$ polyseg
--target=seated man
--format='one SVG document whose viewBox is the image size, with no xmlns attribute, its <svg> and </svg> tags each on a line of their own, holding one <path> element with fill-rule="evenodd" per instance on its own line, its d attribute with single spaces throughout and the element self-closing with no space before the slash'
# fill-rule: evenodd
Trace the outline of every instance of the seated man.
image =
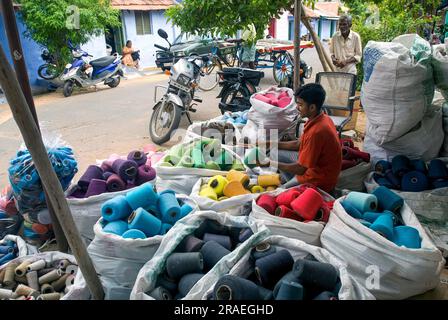
<svg viewBox="0 0 448 320">
<path fill-rule="evenodd" d="M 338 135 L 334 124 L 330 118 L 321 110 L 326 97 L 326 93 L 322 86 L 318 84 L 308 84 L 298 89 L 295 95 L 298 108 L 302 118 L 309 118 L 305 125 L 304 132 L 300 140 L 285 142 L 278 142 L 278 158 L 279 162 L 270 161 L 260 165 L 265 166 L 277 167 L 281 171 L 283 180 L 291 180 L 282 187 L 288 188 L 296 185 L 308 183 L 312 184 L 327 192 L 332 192 L 336 186 L 341 169 L 342 157 L 342 151 Z M 268 148 L 273 142 L 268 142 Z"/>
</svg>

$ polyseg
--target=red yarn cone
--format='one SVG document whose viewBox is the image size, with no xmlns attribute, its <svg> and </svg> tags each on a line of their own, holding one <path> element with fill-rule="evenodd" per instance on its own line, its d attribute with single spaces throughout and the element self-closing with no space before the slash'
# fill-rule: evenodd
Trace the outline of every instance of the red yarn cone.
<svg viewBox="0 0 448 320">
<path fill-rule="evenodd" d="M 354 143 L 352 139 L 348 138 L 345 138 L 340 140 L 341 142 L 341 146 L 345 147 L 354 148 Z"/>
<path fill-rule="evenodd" d="M 276 199 L 274 196 L 267 194 L 260 196 L 257 201 L 257 205 L 258 205 L 263 208 L 272 215 L 276 214 L 275 213 L 276 207 L 277 209 Z"/>
<path fill-rule="evenodd" d="M 325 203 L 320 210 L 319 208 L 319 210 L 316 216 L 315 221 L 325 222 L 326 223 L 328 222 L 331 210 L 330 209 Z"/>
<path fill-rule="evenodd" d="M 286 218 L 298 221 L 303 221 L 303 219 L 291 209 L 286 206 L 282 205 L 278 207 L 275 212 L 275 215 L 282 218 Z"/>
<path fill-rule="evenodd" d="M 348 160 L 356 160 L 360 159 L 367 163 L 370 162 L 370 154 L 368 153 L 353 149 L 354 148 L 343 147 L 342 149 L 343 159 Z"/>
<path fill-rule="evenodd" d="M 343 171 L 356 166 L 357 165 L 357 161 L 355 160 L 344 160 L 346 159 L 342 160 L 341 170 Z"/>
<path fill-rule="evenodd" d="M 291 203 L 291 208 L 304 219 L 307 220 L 314 220 L 319 210 L 323 205 L 323 199 L 319 192 L 313 189 L 309 188 L 307 190 Z"/>
<path fill-rule="evenodd" d="M 291 202 L 297 198 L 301 195 L 301 192 L 300 192 L 295 189 L 291 189 L 291 190 L 286 191 L 278 195 L 276 199 L 276 202 L 278 206 L 286 206 L 290 208 L 291 208 Z"/>
</svg>

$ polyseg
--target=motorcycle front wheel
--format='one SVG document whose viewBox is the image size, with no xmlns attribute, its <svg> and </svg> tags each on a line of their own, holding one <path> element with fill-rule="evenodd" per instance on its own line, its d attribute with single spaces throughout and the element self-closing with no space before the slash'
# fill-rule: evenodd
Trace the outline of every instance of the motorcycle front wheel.
<svg viewBox="0 0 448 320">
<path fill-rule="evenodd" d="M 38 72 L 39 77 L 46 80 L 53 80 L 57 78 L 58 77 L 57 66 L 54 64 L 44 64 L 39 67 Z"/>
<path fill-rule="evenodd" d="M 74 87 L 74 83 L 71 81 L 66 81 L 64 84 L 63 89 L 63 93 L 65 97 L 70 97 L 72 95 Z"/>
<path fill-rule="evenodd" d="M 172 134 L 179 126 L 181 118 L 182 112 L 181 108 L 171 102 L 161 102 L 154 110 L 151 117 L 149 126 L 149 130 L 150 136 L 153 142 L 160 145 L 170 140 Z"/>
<path fill-rule="evenodd" d="M 121 79 L 119 75 L 118 77 L 114 78 L 113 77 L 113 81 L 106 84 L 111 88 L 115 88 L 118 87 L 119 83 L 120 85 Z"/>
</svg>

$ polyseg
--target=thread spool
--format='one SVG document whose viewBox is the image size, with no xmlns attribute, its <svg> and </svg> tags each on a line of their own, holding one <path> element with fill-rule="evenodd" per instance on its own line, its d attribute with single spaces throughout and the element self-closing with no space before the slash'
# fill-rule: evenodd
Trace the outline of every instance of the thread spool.
<svg viewBox="0 0 448 320">
<path fill-rule="evenodd" d="M 433 159 L 435 160 L 431 160 L 429 165 L 428 172 L 428 177 L 431 179 L 443 179 L 448 178 L 448 170 L 445 163 L 442 160 L 438 159 Z"/>
<path fill-rule="evenodd" d="M 0 266 L 7 263 L 8 262 L 14 259 L 15 257 L 16 259 L 16 255 L 13 253 L 8 253 L 6 254 L 2 257 L 0 259 Z"/>
<path fill-rule="evenodd" d="M 201 223 L 199 227 L 195 230 L 194 235 L 199 238 L 203 238 L 204 233 L 211 233 L 215 234 L 228 235 L 229 233 L 229 228 L 225 226 L 214 220 L 206 219 Z"/>
<path fill-rule="evenodd" d="M 438 179 L 440 180 L 436 180 L 432 182 L 432 185 L 434 189 L 447 188 L 448 188 L 448 179 L 446 180 Z"/>
<path fill-rule="evenodd" d="M 253 234 L 252 230 L 249 228 L 245 228 L 240 231 L 238 238 L 239 243 L 242 243 L 249 239 Z"/>
<path fill-rule="evenodd" d="M 289 207 L 285 206 L 282 205 L 277 208 L 275 212 L 275 216 L 277 216 L 281 218 L 285 218 L 294 220 L 299 221 L 303 221 L 303 218 L 296 213 L 291 209 Z"/>
<path fill-rule="evenodd" d="M 95 165 L 90 165 L 87 169 L 86 171 L 81 177 L 78 182 L 78 186 L 84 191 L 87 191 L 89 185 L 92 179 L 97 179 L 101 180 L 105 178 L 103 178 L 104 171 L 99 167 Z"/>
<path fill-rule="evenodd" d="M 314 298 L 313 300 L 338 300 L 338 298 L 337 294 L 334 293 L 329 291 L 324 291 Z"/>
<path fill-rule="evenodd" d="M 363 214 L 357 209 L 350 204 L 349 202 L 343 201 L 342 200 L 341 204 L 347 213 L 351 216 L 356 219 L 361 219 L 363 218 Z"/>
<path fill-rule="evenodd" d="M 3 254 L 14 253 L 14 247 L 9 246 L 5 246 L 4 245 L 0 246 L 0 254 Z"/>
<path fill-rule="evenodd" d="M 178 287 L 180 296 L 183 297 L 187 295 L 196 283 L 200 281 L 204 274 L 198 273 L 191 273 L 193 274 L 188 274 L 184 276 L 180 279 Z"/>
<path fill-rule="evenodd" d="M 207 241 L 202 247 L 200 251 L 202 253 L 204 262 L 204 269 L 207 271 L 213 268 L 215 265 L 217 263 L 225 256 L 230 253 L 230 251 L 215 241 Z"/>
<path fill-rule="evenodd" d="M 194 168 L 205 168 L 205 161 L 203 155 L 202 149 L 200 147 L 196 146 L 194 147 L 192 151 L 191 156 L 192 159 L 194 164 Z"/>
<path fill-rule="evenodd" d="M 218 243 L 228 250 L 231 250 L 232 246 L 232 244 L 231 240 L 229 236 L 215 234 L 209 233 L 205 233 L 203 237 L 203 241 L 205 242 L 214 241 Z"/>
<path fill-rule="evenodd" d="M 350 192 L 347 196 L 344 201 L 344 204 L 349 205 L 350 205 L 362 213 L 369 211 L 375 211 L 378 207 L 378 201 L 375 195 L 367 194 L 368 193 L 354 192 Z"/>
<path fill-rule="evenodd" d="M 343 147 L 342 150 L 342 154 L 344 159 L 349 160 L 357 160 L 359 159 L 367 163 L 371 162 L 370 161 L 370 154 L 356 149 L 347 147 Z"/>
<path fill-rule="evenodd" d="M 421 192 L 429 189 L 429 182 L 425 174 L 421 172 L 417 171 L 411 171 L 402 176 L 402 180 L 401 187 L 402 191 L 413 192 Z"/>
<path fill-rule="evenodd" d="M 281 282 L 280 280 L 280 286 L 277 294 L 275 298 L 275 300 L 303 300 L 304 290 L 303 286 L 300 284 L 296 282 L 290 282 L 282 280 Z"/>
<path fill-rule="evenodd" d="M 177 292 L 178 288 L 178 286 L 177 281 L 168 277 L 166 274 L 161 274 L 157 279 L 156 283 L 156 287 L 162 287 L 166 289 L 173 295 Z"/>
<path fill-rule="evenodd" d="M 52 282 L 58 279 L 63 275 L 62 271 L 58 269 L 54 269 L 54 270 L 40 277 L 39 278 L 38 280 L 40 285 L 44 285 L 43 284 Z"/>
<path fill-rule="evenodd" d="M 67 278 L 71 275 L 67 274 L 63 274 L 58 280 L 51 282 L 51 285 L 56 292 L 59 292 L 63 290 L 66 285 L 66 282 Z"/>
<path fill-rule="evenodd" d="M 172 298 L 171 294 L 168 290 L 164 288 L 159 286 L 160 287 L 157 287 L 148 294 L 156 300 L 162 300 L 166 301 L 168 300 L 172 300 Z"/>
<path fill-rule="evenodd" d="M 308 289 L 308 286 L 322 290 L 326 290 L 331 291 L 336 285 L 339 280 L 339 273 L 337 269 L 332 265 L 327 263 L 323 263 L 311 260 L 299 259 L 294 264 L 293 270 L 296 274 L 301 284 Z"/>
<path fill-rule="evenodd" d="M 18 296 L 11 290 L 9 289 L 0 288 L 0 300 L 13 299 Z"/>
<path fill-rule="evenodd" d="M 384 214 L 383 212 L 379 213 L 380 212 L 365 212 L 362 217 L 362 219 L 370 223 L 371 224 L 375 222 L 377 218 Z"/>
<path fill-rule="evenodd" d="M 26 274 L 28 266 L 34 262 L 33 260 L 29 259 L 24 261 L 15 269 L 15 275 L 20 276 L 24 276 Z"/>
<path fill-rule="evenodd" d="M 231 170 L 240 171 L 245 171 L 246 169 L 243 163 L 237 159 L 235 159 L 232 165 Z"/>
<path fill-rule="evenodd" d="M 145 183 L 153 181 L 156 177 L 156 170 L 150 166 L 148 165 L 142 165 L 138 167 L 138 169 L 136 183 L 139 186 Z"/>
<path fill-rule="evenodd" d="M 54 268 L 44 268 L 46 269 L 42 269 L 37 271 L 38 277 L 40 277 L 54 270 Z"/>
<path fill-rule="evenodd" d="M 285 250 L 280 250 L 275 253 L 261 258 L 255 261 L 255 272 L 258 279 L 261 285 L 266 288 L 270 289 L 274 288 L 275 285 L 280 279 L 286 273 L 293 267 L 294 261 L 289 251 Z"/>
<path fill-rule="evenodd" d="M 46 266 L 46 261 L 42 259 L 37 261 L 36 261 L 32 263 L 27 266 L 27 270 L 28 272 L 33 271 L 37 271 L 45 268 Z"/>
<path fill-rule="evenodd" d="M 272 300 L 273 298 L 273 292 L 271 290 L 264 288 L 260 286 L 257 286 L 258 288 L 260 299 L 261 300 L 267 301 L 268 300 Z"/>
<path fill-rule="evenodd" d="M 392 241 L 394 228 L 393 215 L 389 213 L 385 213 L 377 218 L 373 224 L 369 228 L 378 233 L 387 239 Z"/>
<path fill-rule="evenodd" d="M 368 228 L 370 228 L 370 227 L 372 223 L 363 219 L 359 219 L 361 220 L 358 220 L 362 225 Z"/>
<path fill-rule="evenodd" d="M 398 226 L 394 228 L 393 238 L 393 242 L 398 246 L 403 246 L 410 249 L 420 249 L 421 247 L 421 239 L 418 230 L 412 227 L 408 226 Z"/>
<path fill-rule="evenodd" d="M 70 274 L 74 276 L 76 276 L 76 275 L 78 271 L 78 266 L 76 265 L 70 264 L 72 265 L 67 266 L 66 271 L 65 269 L 65 273 Z"/>
<path fill-rule="evenodd" d="M 164 235 L 168 233 L 169 231 L 173 226 L 173 225 L 165 223 L 163 223 L 161 229 L 159 233 L 160 235 Z"/>
<path fill-rule="evenodd" d="M 87 191 L 85 195 L 86 198 L 90 198 L 88 197 L 99 195 L 107 192 L 107 184 L 105 180 L 101 179 L 92 179 L 88 187 Z"/>
<path fill-rule="evenodd" d="M 26 277 L 26 275 L 20 276 L 15 275 L 14 279 L 15 281 L 15 282 L 23 284 L 28 285 Z"/>
<path fill-rule="evenodd" d="M 146 164 L 147 160 L 147 156 L 144 152 L 137 150 L 133 151 L 132 151 L 128 154 L 127 159 L 130 160 L 134 161 L 138 166 L 142 166 L 142 165 Z"/>
<path fill-rule="evenodd" d="M 143 231 L 147 237 L 152 237 L 159 234 L 162 226 L 162 222 L 157 218 L 149 213 L 145 209 L 139 208 L 133 212 L 130 216 L 128 220 L 128 229 L 137 229 Z"/>
<path fill-rule="evenodd" d="M 146 237 L 145 233 L 139 230 L 135 229 L 131 229 L 126 231 L 122 234 L 122 237 L 125 239 L 146 239 Z"/>
<path fill-rule="evenodd" d="M 44 294 L 54 293 L 55 291 L 54 289 L 50 284 L 46 283 L 47 284 L 43 284 L 41 288 L 41 292 Z"/>
<path fill-rule="evenodd" d="M 276 198 L 273 196 L 269 194 L 264 194 L 259 197 L 256 202 L 258 206 L 259 206 L 266 210 L 269 214 L 274 215 L 277 207 Z"/>
<path fill-rule="evenodd" d="M 357 165 L 357 161 L 355 160 L 349 160 L 343 159 L 341 165 L 341 169 L 342 171 L 355 167 Z"/>
<path fill-rule="evenodd" d="M 126 189 L 126 183 L 121 179 L 119 175 L 115 174 L 111 174 L 107 179 L 106 183 L 106 187 L 109 192 L 117 192 L 122 191 Z"/>
<path fill-rule="evenodd" d="M 117 173 L 123 181 L 126 181 L 133 180 L 136 178 L 138 170 L 138 164 L 131 160 L 129 160 L 118 159 L 113 162 L 112 167 L 115 173 Z"/>
<path fill-rule="evenodd" d="M 372 194 L 377 197 L 379 210 L 387 210 L 396 213 L 400 212 L 400 211 L 404 204 L 404 199 L 398 195 L 387 188 L 381 186 L 374 190 Z"/>
<path fill-rule="evenodd" d="M 189 235 L 182 239 L 182 240 L 179 244 L 176 250 L 176 251 L 181 252 L 197 252 L 201 249 L 205 242 L 191 235 Z"/>
<path fill-rule="evenodd" d="M 188 204 L 184 203 L 180 208 L 180 215 L 179 220 L 185 217 L 189 214 L 195 209 Z"/>
<path fill-rule="evenodd" d="M 175 192 L 171 190 L 165 190 L 159 194 L 158 205 L 162 216 L 162 220 L 164 223 L 175 224 L 178 219 L 180 218 L 181 212 L 179 204 L 176 198 Z"/>
<path fill-rule="evenodd" d="M 401 187 L 401 179 L 400 179 L 395 175 L 394 174 L 392 170 L 388 170 L 387 172 L 386 170 L 385 178 L 393 185 L 393 189 L 400 189 Z"/>
<path fill-rule="evenodd" d="M 410 161 L 408 157 L 402 155 L 398 155 L 393 158 L 391 164 L 394 175 L 401 177 L 410 170 Z"/>
<path fill-rule="evenodd" d="M 202 188 L 202 189 L 199 194 L 202 197 L 208 198 L 215 201 L 218 201 L 218 197 L 216 193 L 212 188 L 207 185 L 206 187 Z"/>
<path fill-rule="evenodd" d="M 223 195 L 224 189 L 228 183 L 228 180 L 224 177 L 220 175 L 219 175 L 211 178 L 208 183 L 208 186 L 213 189 L 218 196 L 219 196 Z"/>
<path fill-rule="evenodd" d="M 61 269 L 62 270 L 64 270 L 71 264 L 69 260 L 67 259 L 62 259 L 64 260 L 60 260 L 57 264 L 57 267 Z"/>
<path fill-rule="evenodd" d="M 385 174 L 387 170 L 391 169 L 391 163 L 385 160 L 379 160 L 375 165 L 375 171 L 379 173 Z"/>
<path fill-rule="evenodd" d="M 276 253 L 276 249 L 273 245 L 272 247 L 268 242 L 264 242 L 262 243 L 257 245 L 256 247 L 252 249 L 251 256 L 254 261 L 269 255 Z"/>
<path fill-rule="evenodd" d="M 115 220 L 117 221 L 108 222 L 103 228 L 103 232 L 106 233 L 114 234 L 120 236 L 122 236 L 124 232 L 126 232 L 128 229 L 128 225 L 125 221 L 121 220 Z"/>
<path fill-rule="evenodd" d="M 154 186 L 150 183 L 146 183 L 131 191 L 126 194 L 126 200 L 131 208 L 135 211 L 139 208 L 148 208 L 152 206 L 152 205 L 156 205 L 159 197 L 154 190 Z"/>
<path fill-rule="evenodd" d="M 52 293 L 42 294 L 37 297 L 36 300 L 45 300 L 49 301 L 56 300 L 60 300 L 61 298 L 61 294 L 57 292 Z"/>
<path fill-rule="evenodd" d="M 226 197 L 230 198 L 236 196 L 248 194 L 250 194 L 250 192 L 245 189 L 241 182 L 235 181 L 230 181 L 225 187 L 223 192 Z"/>
<path fill-rule="evenodd" d="M 225 275 L 219 279 L 214 288 L 214 300 L 227 301 L 256 300 L 260 300 L 260 294 L 259 287 L 253 282 L 243 278 L 232 275 Z"/>
<path fill-rule="evenodd" d="M 66 288 L 70 288 L 74 283 L 75 279 L 75 275 L 73 274 L 69 274 L 67 278 L 66 279 L 66 283 L 65 281 Z"/>
<path fill-rule="evenodd" d="M 30 287 L 23 284 L 19 284 L 15 290 L 15 294 L 19 296 L 30 296 L 32 293 L 37 292 L 32 288 L 30 288 Z"/>
<path fill-rule="evenodd" d="M 188 252 L 184 253 L 172 253 L 168 258 L 166 262 L 166 271 L 169 277 L 173 279 L 181 279 L 184 275 L 192 273 L 200 273 L 203 271 L 204 263 L 202 255 L 200 252 Z"/>
<path fill-rule="evenodd" d="M 426 164 L 423 160 L 419 159 L 415 160 L 411 160 L 410 163 L 412 169 L 416 171 L 418 171 L 424 174 L 427 174 L 428 169 Z"/>
<path fill-rule="evenodd" d="M 394 189 L 395 187 L 388 179 L 381 177 L 379 178 L 375 178 L 375 180 L 378 184 L 378 185 L 386 187 L 390 189 Z"/>
<path fill-rule="evenodd" d="M 258 184 L 263 187 L 273 186 L 277 186 L 277 187 L 281 185 L 281 181 L 280 176 L 279 174 L 275 174 L 271 175 L 262 175 L 258 176 Z"/>
<path fill-rule="evenodd" d="M 233 181 L 237 181 L 241 183 L 244 187 L 247 187 L 250 181 L 250 177 L 246 174 L 243 172 L 238 171 L 234 170 L 230 170 L 227 175 L 226 177 L 228 181 L 229 182 Z"/>
<path fill-rule="evenodd" d="M 291 204 L 292 209 L 305 220 L 310 220 L 308 221 L 314 220 L 319 210 L 323 205 L 323 199 L 319 192 L 311 188 L 307 188 L 298 198 L 296 198 Z"/>
<path fill-rule="evenodd" d="M 261 162 L 260 156 L 261 152 L 259 148 L 253 148 L 248 151 L 244 159 L 244 164 L 248 167 L 252 169 L 256 167 L 257 166 L 257 162 Z"/>
<path fill-rule="evenodd" d="M 125 196 L 121 195 L 111 199 L 107 201 L 102 205 L 101 210 L 102 216 L 105 221 L 110 222 L 119 220 L 127 218 L 131 214 L 132 210 L 127 201 L 126 200 Z"/>
<path fill-rule="evenodd" d="M 179 159 L 181 158 L 184 153 L 186 153 L 186 150 L 184 150 L 184 146 L 182 144 L 178 144 L 174 146 L 168 151 L 167 157 L 168 156 L 173 157 Z M 177 165 L 177 163 L 172 163 L 175 165 Z"/>
<path fill-rule="evenodd" d="M 39 291 L 40 287 L 39 287 L 37 271 L 28 271 L 26 274 L 26 278 L 28 286 L 32 288 L 33 290 L 38 291 Z"/>
<path fill-rule="evenodd" d="M 218 171 L 222 169 L 220 167 L 219 164 L 214 161 L 211 160 L 206 163 L 205 168 L 211 170 L 216 170 Z"/>
<path fill-rule="evenodd" d="M 294 270 L 287 272 L 276 284 L 273 291 L 273 293 L 274 299 L 277 295 L 279 290 L 282 283 L 282 281 L 289 282 L 299 282 L 299 278 L 297 273 Z"/>
</svg>

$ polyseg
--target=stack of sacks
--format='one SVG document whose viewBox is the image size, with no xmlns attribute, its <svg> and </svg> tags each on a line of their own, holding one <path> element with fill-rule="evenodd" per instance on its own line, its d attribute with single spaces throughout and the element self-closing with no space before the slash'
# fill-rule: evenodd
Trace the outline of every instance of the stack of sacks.
<svg viewBox="0 0 448 320">
<path fill-rule="evenodd" d="M 234 197 L 252 193 L 253 194 L 276 190 L 281 184 L 280 174 L 261 175 L 254 179 L 250 179 L 249 175 L 239 171 L 231 170 L 226 177 L 220 175 L 210 178 L 206 184 L 202 185 L 199 194 L 200 196 L 208 198 L 215 201 L 222 201 Z"/>
<path fill-rule="evenodd" d="M 262 195 L 256 200 L 256 204 L 266 210 L 270 214 L 281 218 L 285 218 L 303 222 L 317 221 L 326 222 L 328 221 L 333 204 L 333 201 L 325 201 L 322 195 L 318 192 L 316 188 L 310 185 L 300 185 L 302 186 L 292 188 L 275 196 L 271 194 L 266 194 Z"/>
<path fill-rule="evenodd" d="M 405 156 L 395 156 L 391 162 L 384 160 L 378 161 L 375 165 L 375 172 L 373 177 L 378 184 L 387 188 L 409 192 L 424 192 L 422 191 L 448 187 L 448 170 L 446 165 L 441 159 L 435 159 L 431 161 L 427 167 L 426 163 L 422 160 L 411 160 Z"/>
<path fill-rule="evenodd" d="M 78 188 L 72 192 L 69 197 L 74 198 L 88 198 L 92 196 L 96 196 L 108 192 L 117 192 L 132 188 L 154 180 L 156 177 L 156 170 L 151 166 L 151 162 L 143 151 L 131 151 L 126 159 L 116 155 L 112 155 L 99 166 L 93 165 L 89 166 L 84 174 L 82 175 L 77 184 Z"/>
<path fill-rule="evenodd" d="M 251 273 L 247 277 L 243 277 L 235 275 L 226 275 L 220 278 L 215 285 L 210 300 L 232 300 L 236 301 L 241 300 L 338 300 L 338 296 L 341 286 L 341 281 L 339 275 L 339 271 L 331 264 L 319 262 L 310 255 L 303 259 L 294 260 L 291 254 L 288 250 L 274 247 L 267 242 L 263 242 L 252 249 L 249 261 L 251 265 Z"/>
<path fill-rule="evenodd" d="M 0 270 L 0 284 L 3 286 L 0 289 L 0 299 L 9 300 L 60 300 L 70 289 L 74 282 L 75 277 L 78 271 L 78 265 L 71 263 L 74 259 L 69 257 L 65 258 L 47 260 L 45 256 L 62 257 L 65 255 L 58 253 L 48 253 L 31 257 L 30 256 L 17 259 L 10 262 Z"/>
<path fill-rule="evenodd" d="M 421 238 L 417 229 L 404 225 L 400 212 L 404 204 L 404 200 L 400 197 L 385 187 L 381 186 L 374 191 L 373 194 L 354 192 L 349 193 L 345 199 L 340 203 L 346 212 L 365 226 L 378 233 L 398 246 L 404 246 L 408 248 L 415 249 L 421 248 Z"/>
<path fill-rule="evenodd" d="M 248 110 L 244 111 L 236 112 L 225 112 L 221 119 L 227 122 L 229 122 L 236 125 L 243 125 L 247 124 L 248 116 Z"/>
<path fill-rule="evenodd" d="M 17 244 L 13 241 L 9 240 L 11 241 L 6 241 L 5 243 L 0 245 L 0 266 L 16 258 L 18 253 L 18 249 Z"/>
<path fill-rule="evenodd" d="M 190 291 L 193 286 L 225 256 L 231 253 L 234 249 L 253 235 L 251 228 L 231 228 L 221 225 L 213 220 L 205 220 L 193 234 L 184 238 L 177 247 L 175 251 L 168 256 L 165 266 L 165 272 L 158 277 L 156 287 L 147 294 L 157 300 L 169 300 L 174 299 L 178 300 L 184 298 Z"/>
<path fill-rule="evenodd" d="M 253 98 L 265 103 L 278 107 L 282 109 L 291 104 L 292 100 L 287 91 L 280 92 L 272 90 L 262 94 L 256 94 Z"/>
<path fill-rule="evenodd" d="M 2 238 L 8 234 L 15 234 L 18 232 L 21 225 L 21 218 L 15 205 L 14 195 L 10 186 L 3 189 L 0 193 L 0 238 Z"/>
<path fill-rule="evenodd" d="M 365 152 L 360 151 L 359 148 L 355 147 L 353 141 L 350 139 L 341 139 L 342 153 L 343 158 L 342 163 L 342 169 L 343 171 L 348 169 L 354 167 L 363 162 L 368 163 L 370 162 L 370 154 Z"/>
<path fill-rule="evenodd" d="M 189 204 L 179 202 L 174 191 L 168 190 L 158 193 L 154 190 L 154 186 L 150 183 L 146 183 L 125 194 L 126 196 L 121 195 L 105 202 L 101 209 L 103 220 L 102 219 L 103 232 L 110 233 L 120 236 L 126 239 L 144 239 L 160 235 L 165 235 L 177 221 L 183 218 L 194 210 Z"/>
<path fill-rule="evenodd" d="M 31 242 L 40 243 L 49 239 L 52 237 L 51 220 L 43 218 L 46 221 L 42 221 L 39 212 L 46 208 L 45 196 L 41 180 L 28 150 L 20 150 L 14 159 L 10 161 L 11 165 L 8 170 L 9 174 L 9 179 L 12 189 L 18 210 L 24 219 L 23 228 L 23 237 Z M 74 176 L 78 172 L 77 163 L 75 159 L 71 148 L 64 146 L 58 147 L 47 147 L 47 153 L 52 166 L 64 191 L 68 188 Z"/>
</svg>

